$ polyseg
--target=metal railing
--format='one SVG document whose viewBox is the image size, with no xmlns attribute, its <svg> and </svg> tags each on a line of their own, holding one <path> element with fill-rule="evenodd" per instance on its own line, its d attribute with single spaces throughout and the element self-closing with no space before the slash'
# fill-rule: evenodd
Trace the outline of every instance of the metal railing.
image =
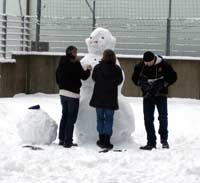
<svg viewBox="0 0 200 183">
<path fill-rule="evenodd" d="M 1 14 L 0 17 L 0 23 L 1 33 L 0 31 L 1 39 L 0 37 L 1 41 L 0 47 L 1 49 L 0 53 L 0 57 L 7 58 L 11 58 L 11 53 L 14 51 L 26 51 L 30 50 L 30 41 L 31 43 L 30 36 L 30 26 L 29 17 L 25 17 L 10 15 Z"/>
</svg>

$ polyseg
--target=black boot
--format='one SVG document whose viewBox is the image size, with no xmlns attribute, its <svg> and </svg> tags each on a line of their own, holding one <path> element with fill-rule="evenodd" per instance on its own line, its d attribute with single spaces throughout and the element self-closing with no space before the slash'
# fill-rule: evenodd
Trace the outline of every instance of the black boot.
<svg viewBox="0 0 200 183">
<path fill-rule="evenodd" d="M 113 144 L 111 144 L 110 140 L 111 136 L 109 135 L 105 135 L 105 141 L 104 148 L 111 149 L 113 148 Z"/>
<path fill-rule="evenodd" d="M 72 146 L 76 146 L 74 147 L 78 146 L 78 144 L 70 142 L 71 143 L 65 142 L 64 141 L 63 147 L 66 148 L 71 148 Z"/>
<path fill-rule="evenodd" d="M 100 148 L 104 148 L 105 135 L 103 134 L 99 134 L 99 139 L 96 143 Z"/>
<path fill-rule="evenodd" d="M 152 150 L 154 147 L 156 150 L 156 145 L 154 144 L 147 143 L 147 145 L 143 146 L 140 147 L 141 150 Z"/>
<path fill-rule="evenodd" d="M 162 144 L 162 148 L 165 149 L 169 149 L 169 145 L 167 141 L 162 141 L 161 144 Z"/>
<path fill-rule="evenodd" d="M 59 140 L 59 144 L 57 144 L 63 146 L 64 144 L 64 140 Z"/>
</svg>

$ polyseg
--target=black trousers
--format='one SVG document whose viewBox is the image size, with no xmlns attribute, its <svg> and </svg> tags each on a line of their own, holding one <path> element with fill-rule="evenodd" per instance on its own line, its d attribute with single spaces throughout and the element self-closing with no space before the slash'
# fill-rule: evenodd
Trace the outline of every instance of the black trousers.
<svg viewBox="0 0 200 183">
<path fill-rule="evenodd" d="M 159 132 L 160 136 L 161 143 L 167 141 L 168 137 L 168 121 L 167 102 L 167 97 L 165 96 L 154 96 L 156 97 L 151 97 L 143 98 L 143 111 L 144 115 L 145 127 L 147 134 L 147 143 L 154 145 L 156 144 L 156 137 L 154 123 L 154 116 L 155 106 L 156 106 L 158 111 L 159 117 L 158 116 L 159 124 L 159 129 L 158 134 Z"/>
<path fill-rule="evenodd" d="M 73 137 L 74 125 L 77 119 L 79 106 L 79 99 L 62 96 L 60 96 L 62 107 L 62 115 L 59 128 L 59 140 L 63 141 L 67 144 L 69 144 L 73 142 Z"/>
</svg>

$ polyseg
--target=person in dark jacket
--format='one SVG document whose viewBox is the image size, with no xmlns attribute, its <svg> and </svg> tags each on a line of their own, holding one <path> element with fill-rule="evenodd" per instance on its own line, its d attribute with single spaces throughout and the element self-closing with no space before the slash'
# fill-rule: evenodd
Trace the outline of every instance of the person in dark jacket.
<svg viewBox="0 0 200 183">
<path fill-rule="evenodd" d="M 167 102 L 168 86 L 172 85 L 177 79 L 177 74 L 173 69 L 170 64 L 169 64 L 160 56 L 154 54 L 153 52 L 148 51 L 143 54 L 143 61 L 135 65 L 133 74 L 132 79 L 135 84 L 141 88 L 143 95 L 143 111 L 144 115 L 145 127 L 147 135 L 147 145 L 140 147 L 140 149 L 145 150 L 151 150 L 156 147 L 156 138 L 154 124 L 154 117 L 155 105 L 157 108 L 159 116 L 158 119 L 160 124 L 159 128 L 160 140 L 163 148 L 169 148 L 168 139 L 168 121 Z"/>
<path fill-rule="evenodd" d="M 108 49 L 104 51 L 102 60 L 95 66 L 93 71 L 92 78 L 93 79 L 95 83 L 93 92 L 92 97 L 89 105 L 96 108 L 97 120 L 97 130 L 99 134 L 99 140 L 97 141 L 97 145 L 102 148 L 106 148 L 111 149 L 113 148 L 113 144 L 110 143 L 110 139 L 112 135 L 113 119 L 115 109 L 116 110 L 119 108 L 118 103 L 118 85 L 123 81 L 123 77 L 121 69 L 117 64 L 116 66 L 116 58 L 115 53 L 111 50 Z"/>
<path fill-rule="evenodd" d="M 63 145 L 64 147 L 69 148 L 73 146 L 76 146 L 78 144 L 73 144 L 73 137 L 74 125 L 77 119 L 78 112 L 79 106 L 80 88 L 82 84 L 80 79 L 85 80 L 90 77 L 90 72 L 92 68 L 89 64 L 87 67 L 87 70 L 84 70 L 81 65 L 78 59 L 77 58 L 77 48 L 73 46 L 69 46 L 66 50 L 66 56 L 61 57 L 59 65 L 57 68 L 56 73 L 56 81 L 59 87 L 59 92 L 61 101 L 62 109 L 62 115 L 59 128 L 59 145 Z"/>
</svg>

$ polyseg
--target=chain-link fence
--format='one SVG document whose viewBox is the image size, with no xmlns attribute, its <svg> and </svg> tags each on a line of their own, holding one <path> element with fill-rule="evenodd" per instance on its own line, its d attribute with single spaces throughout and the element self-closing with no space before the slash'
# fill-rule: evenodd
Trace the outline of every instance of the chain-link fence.
<svg viewBox="0 0 200 183">
<path fill-rule="evenodd" d="M 200 56 L 199 49 L 200 51 L 200 10 L 200 0 L 122 0 L 38 0 L 30 2 L 30 15 L 22 20 L 29 20 L 29 22 L 24 23 L 20 31 L 27 34 L 23 38 L 23 46 L 19 47 L 24 50 L 32 50 L 46 50 L 56 52 L 63 52 L 68 45 L 72 44 L 78 47 L 80 52 L 87 52 L 87 48 L 85 42 L 85 37 L 86 39 L 95 27 L 101 27 L 108 28 L 117 39 L 116 52 L 122 54 L 141 54 L 146 50 L 151 50 L 163 55 L 175 55 Z M 5 39 L 8 39 L 8 34 L 5 38 L 5 24 L 2 23 L 2 31 L 0 34 L 3 40 L 1 46 L 9 47 L 8 40 L 6 46 L 5 45 Z M 5 57 L 5 50 L 8 51 L 8 48 L 6 49 L 1 49 Z M 5 21 L 0 18 L 0 20 Z"/>
</svg>

